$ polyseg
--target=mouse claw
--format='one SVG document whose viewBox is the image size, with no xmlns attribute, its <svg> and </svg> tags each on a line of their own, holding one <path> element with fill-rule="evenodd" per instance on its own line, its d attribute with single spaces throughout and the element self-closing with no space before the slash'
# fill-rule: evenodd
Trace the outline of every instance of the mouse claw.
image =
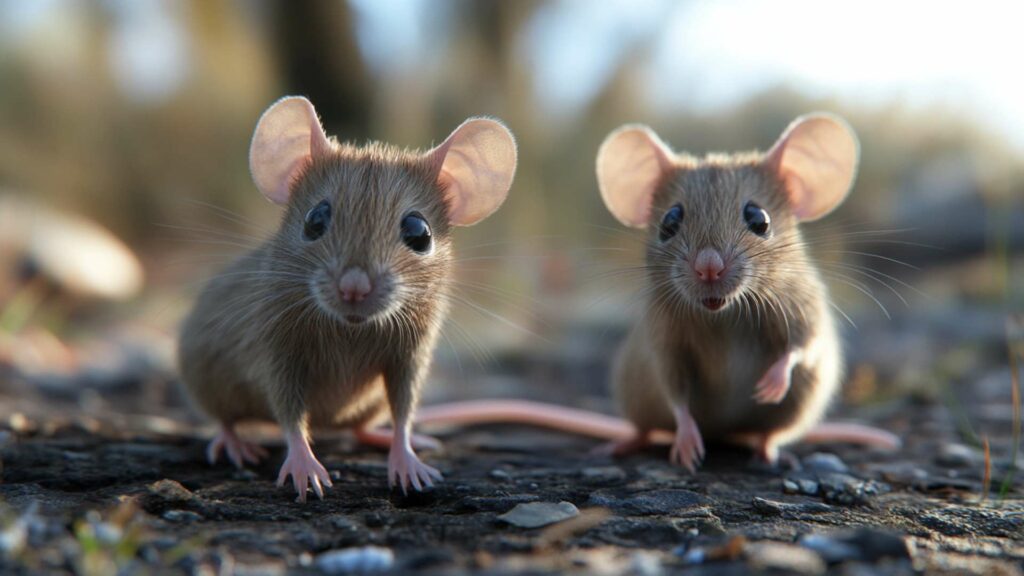
<svg viewBox="0 0 1024 576">
<path fill-rule="evenodd" d="M 388 486 L 393 489 L 396 485 L 401 488 L 403 495 L 407 495 L 410 484 L 417 491 L 422 491 L 426 488 L 433 487 L 435 481 L 443 480 L 442 474 L 436 469 L 421 462 L 412 450 L 400 447 L 392 447 L 388 461 Z"/>
<path fill-rule="evenodd" d="M 228 459 L 239 469 L 243 468 L 246 463 L 256 464 L 269 453 L 261 446 L 241 439 L 232 428 L 225 426 L 220 431 L 211 441 L 208 446 L 206 452 L 207 459 L 211 465 L 216 464 L 219 459 L 221 452 L 226 452 Z"/>
<path fill-rule="evenodd" d="M 289 435 L 289 445 L 288 454 L 280 470 L 277 480 L 277 487 L 283 487 L 289 475 L 292 479 L 292 484 L 297 494 L 296 502 L 304 503 L 307 499 L 307 494 L 310 487 L 320 500 L 324 498 L 324 487 L 333 487 L 328 471 L 316 458 L 312 452 L 307 440 L 303 437 L 296 438 Z"/>
</svg>

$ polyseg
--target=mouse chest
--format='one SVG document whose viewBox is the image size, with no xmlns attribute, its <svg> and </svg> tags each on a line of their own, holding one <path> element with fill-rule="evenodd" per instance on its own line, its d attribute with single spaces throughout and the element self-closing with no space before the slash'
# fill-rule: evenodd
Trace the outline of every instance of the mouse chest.
<svg viewBox="0 0 1024 576">
<path fill-rule="evenodd" d="M 694 341 L 692 380 L 693 392 L 708 409 L 747 405 L 756 384 L 778 354 L 764 336 L 754 327 L 737 326 L 700 337 Z"/>
</svg>

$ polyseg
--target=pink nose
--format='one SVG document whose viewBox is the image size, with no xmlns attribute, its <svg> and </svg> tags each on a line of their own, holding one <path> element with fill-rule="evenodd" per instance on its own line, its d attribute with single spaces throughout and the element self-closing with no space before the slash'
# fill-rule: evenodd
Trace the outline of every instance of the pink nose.
<svg viewBox="0 0 1024 576">
<path fill-rule="evenodd" d="M 343 301 L 348 302 L 362 302 L 372 290 L 372 285 L 368 276 L 361 268 L 354 267 L 347 269 L 338 282 L 338 286 L 339 294 Z"/>
<path fill-rule="evenodd" d="M 700 281 L 710 283 L 716 282 L 721 279 L 725 271 L 725 265 L 718 251 L 710 248 L 703 248 L 697 255 L 692 264 L 693 269 Z"/>
</svg>

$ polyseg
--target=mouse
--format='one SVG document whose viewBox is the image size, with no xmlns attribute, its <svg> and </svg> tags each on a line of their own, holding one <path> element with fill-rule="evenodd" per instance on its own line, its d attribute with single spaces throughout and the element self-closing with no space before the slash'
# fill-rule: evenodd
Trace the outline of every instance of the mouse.
<svg viewBox="0 0 1024 576">
<path fill-rule="evenodd" d="M 236 426 L 244 421 L 270 421 L 279 424 L 288 448 L 276 482 L 283 487 L 290 476 L 298 501 L 305 502 L 309 489 L 322 499 L 332 479 L 311 448 L 311 429 L 350 427 L 361 441 L 388 448 L 388 484 L 403 489 L 424 490 L 443 478 L 439 471 L 418 458 L 412 426 L 419 395 L 447 309 L 453 265 L 452 229 L 478 223 L 496 211 L 506 199 L 515 173 L 518 154 L 513 134 L 498 120 L 478 117 L 465 120 L 442 143 L 426 151 L 412 151 L 376 141 L 360 146 L 327 137 L 312 102 L 302 96 L 289 96 L 272 104 L 259 118 L 249 148 L 249 166 L 255 186 L 265 198 L 283 209 L 279 228 L 263 244 L 234 261 L 207 283 L 183 323 L 178 344 L 178 362 L 183 385 L 196 406 L 220 426 L 206 452 L 212 464 L 224 453 L 238 467 L 267 457 L 266 449 L 239 436 Z M 390 415 L 393 432 L 381 433 L 373 428 Z"/>
<path fill-rule="evenodd" d="M 859 141 L 848 123 L 834 114 L 816 113 L 796 118 L 766 152 L 696 155 L 675 152 L 648 125 L 626 124 L 608 135 L 598 150 L 596 165 L 599 192 L 608 210 L 623 225 L 645 231 L 645 275 L 641 316 L 614 358 L 610 382 L 621 413 L 635 428 L 629 439 L 617 434 L 616 452 L 630 451 L 649 442 L 654 430 L 673 430 L 669 460 L 693 473 L 706 456 L 705 441 L 722 441 L 750 446 L 759 459 L 775 465 L 781 447 L 803 438 L 844 440 L 895 448 L 900 442 L 893 434 L 866 426 L 820 423 L 840 386 L 844 368 L 842 346 L 828 290 L 802 236 L 801 225 L 826 216 L 844 201 L 854 184 L 859 161 Z"/>
</svg>

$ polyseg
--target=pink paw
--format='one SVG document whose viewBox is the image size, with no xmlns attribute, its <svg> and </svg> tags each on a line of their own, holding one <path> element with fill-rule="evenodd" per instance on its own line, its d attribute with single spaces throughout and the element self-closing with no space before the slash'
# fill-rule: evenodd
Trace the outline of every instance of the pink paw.
<svg viewBox="0 0 1024 576">
<path fill-rule="evenodd" d="M 219 433 L 209 444 L 206 452 L 207 458 L 211 465 L 217 462 L 222 451 L 226 451 L 229 460 L 238 468 L 243 468 L 245 463 L 257 464 L 262 458 L 268 457 L 268 453 L 261 445 L 244 441 L 230 428 L 222 427 Z"/>
<path fill-rule="evenodd" d="M 421 491 L 426 487 L 432 487 L 434 480 L 439 481 L 443 480 L 442 474 L 436 469 L 421 462 L 411 449 L 398 446 L 392 446 L 388 460 L 388 479 L 389 487 L 393 488 L 396 484 L 401 487 L 403 494 L 407 494 L 407 489 L 410 484 L 416 491 Z"/>
<path fill-rule="evenodd" d="M 785 397 L 790 387 L 792 368 L 796 361 L 796 352 L 789 352 L 773 364 L 756 384 L 753 399 L 760 404 L 779 404 Z"/>
<path fill-rule="evenodd" d="M 290 475 L 297 494 L 296 502 L 305 502 L 309 486 L 322 501 L 324 494 L 323 485 L 333 487 L 329 473 L 313 454 L 308 442 L 303 438 L 298 440 L 289 436 L 288 442 L 289 446 L 287 457 L 280 470 L 276 485 L 282 487 Z"/>
<path fill-rule="evenodd" d="M 670 453 L 670 462 L 684 467 L 691 473 L 695 473 L 697 467 L 705 456 L 705 449 L 701 434 L 695 421 L 686 409 L 676 409 L 677 428 L 675 438 Z"/>
</svg>

